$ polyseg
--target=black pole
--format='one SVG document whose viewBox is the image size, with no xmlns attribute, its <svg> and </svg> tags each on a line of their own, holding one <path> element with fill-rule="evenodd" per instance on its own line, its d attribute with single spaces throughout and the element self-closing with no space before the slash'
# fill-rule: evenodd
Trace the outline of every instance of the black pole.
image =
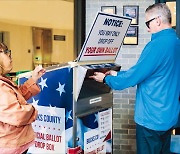
<svg viewBox="0 0 180 154">
<path fill-rule="evenodd" d="M 176 3 L 176 32 L 179 38 L 180 38 L 180 0 L 177 0 Z M 180 125 L 176 130 L 175 128 L 175 133 L 176 135 L 180 135 Z M 179 121 L 180 119 L 180 114 L 179 116 Z"/>
<path fill-rule="evenodd" d="M 85 23 L 86 15 L 86 0 L 74 0 L 74 50 L 77 57 L 85 40 L 85 29 L 86 21 Z"/>
<path fill-rule="evenodd" d="M 167 1 L 165 0 L 155 0 L 155 3 L 165 3 Z"/>
<path fill-rule="evenodd" d="M 85 39 L 85 24 L 86 15 L 85 17 L 86 11 L 86 0 L 74 0 L 74 52 L 76 56 L 77 57 L 80 51 Z M 78 138 L 77 133 L 77 125 L 76 108 L 76 100 L 73 100 L 73 133 L 72 131 L 73 135 L 72 146 L 73 148 L 77 147 Z"/>
<path fill-rule="evenodd" d="M 176 32 L 179 38 L 180 38 L 180 0 L 177 0 L 176 3 Z"/>
</svg>

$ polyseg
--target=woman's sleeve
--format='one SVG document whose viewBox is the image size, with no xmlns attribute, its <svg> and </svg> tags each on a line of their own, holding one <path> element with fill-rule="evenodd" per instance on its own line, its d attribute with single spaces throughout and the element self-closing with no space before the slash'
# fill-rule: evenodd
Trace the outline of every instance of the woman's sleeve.
<svg viewBox="0 0 180 154">
<path fill-rule="evenodd" d="M 0 83 L 0 104 L 0 120 L 1 122 L 16 126 L 18 127 L 19 126 L 30 124 L 35 121 L 35 120 L 37 116 L 37 111 L 32 105 L 27 103 L 26 101 L 22 99 L 22 102 L 20 103 L 17 97 L 17 95 L 12 88 L 2 83 Z"/>
<path fill-rule="evenodd" d="M 34 96 L 40 92 L 40 87 L 36 84 L 32 78 L 31 78 L 27 80 L 24 84 L 19 87 L 19 89 L 24 98 L 27 100 L 31 97 Z"/>
</svg>

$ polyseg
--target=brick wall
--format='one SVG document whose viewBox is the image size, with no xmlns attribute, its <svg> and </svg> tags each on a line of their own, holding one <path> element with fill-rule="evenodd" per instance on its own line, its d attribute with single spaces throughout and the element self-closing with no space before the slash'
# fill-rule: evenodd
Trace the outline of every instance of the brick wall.
<svg viewBox="0 0 180 154">
<path fill-rule="evenodd" d="M 150 34 L 147 33 L 147 30 L 145 24 L 144 25 L 145 20 L 145 16 L 144 12 L 147 7 L 155 2 L 155 0 L 86 0 L 86 34 L 87 34 L 91 26 L 98 11 L 101 11 L 101 6 L 116 6 L 117 10 L 117 14 L 122 16 L 123 14 L 123 6 L 126 5 L 138 5 L 139 7 L 139 22 L 138 26 L 139 30 L 138 37 L 138 45 L 123 45 L 120 51 L 120 53 L 116 61 L 116 63 L 120 64 L 122 66 L 122 70 L 126 70 L 132 66 L 137 62 L 138 58 L 147 42 L 150 40 Z M 130 87 L 132 88 L 125 89 L 121 91 L 113 91 L 113 127 L 113 153 L 116 154 L 127 154 L 125 153 L 131 154 L 136 153 L 135 129 L 134 116 L 134 107 L 136 87 Z M 136 73 L 140 73 L 142 72 L 138 72 Z"/>
</svg>

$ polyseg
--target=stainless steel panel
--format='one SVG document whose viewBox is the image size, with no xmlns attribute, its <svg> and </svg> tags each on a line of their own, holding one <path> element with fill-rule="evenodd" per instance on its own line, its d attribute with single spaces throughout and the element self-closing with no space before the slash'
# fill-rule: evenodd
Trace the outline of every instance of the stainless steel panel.
<svg viewBox="0 0 180 154">
<path fill-rule="evenodd" d="M 97 82 L 93 79 L 92 79 L 88 77 L 94 74 L 94 72 L 102 72 L 104 73 L 110 70 L 116 70 L 116 71 L 120 70 L 120 66 L 114 65 L 109 65 L 103 64 L 101 65 L 87 65 L 83 67 L 86 67 L 88 69 L 81 88 L 77 101 L 75 107 L 75 116 L 79 117 L 82 116 L 95 112 L 99 111 L 106 108 L 112 107 L 113 103 L 113 101 L 111 89 L 107 85 L 103 83 Z"/>
<path fill-rule="evenodd" d="M 107 108 L 112 107 L 113 103 L 112 98 L 112 93 L 108 93 L 108 94 L 97 95 L 96 97 L 90 97 L 81 99 L 77 102 L 77 106 L 75 115 L 78 117 L 84 116 L 101 110 Z"/>
</svg>

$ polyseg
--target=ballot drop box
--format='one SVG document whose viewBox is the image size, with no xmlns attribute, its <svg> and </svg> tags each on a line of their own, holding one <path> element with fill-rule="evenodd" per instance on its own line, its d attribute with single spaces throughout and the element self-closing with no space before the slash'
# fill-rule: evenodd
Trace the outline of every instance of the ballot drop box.
<svg viewBox="0 0 180 154">
<path fill-rule="evenodd" d="M 117 57 L 122 43 L 128 28 L 131 22 L 130 18 L 98 12 L 96 17 L 85 42 L 78 57 L 74 62 L 70 62 L 59 65 L 48 67 L 46 74 L 41 77 L 37 82 L 42 92 L 28 100 L 38 111 L 38 115 L 35 121 L 32 125 L 36 136 L 34 145 L 28 149 L 28 153 L 52 153 L 56 154 L 73 153 L 83 153 L 87 154 L 106 153 L 112 153 L 112 112 L 113 102 L 112 91 L 106 84 L 98 82 L 88 77 L 93 75 L 95 71 L 104 73 L 110 70 L 120 71 L 120 66 L 115 63 Z M 19 75 L 19 84 L 23 84 L 32 74 L 30 72 Z"/>
</svg>

